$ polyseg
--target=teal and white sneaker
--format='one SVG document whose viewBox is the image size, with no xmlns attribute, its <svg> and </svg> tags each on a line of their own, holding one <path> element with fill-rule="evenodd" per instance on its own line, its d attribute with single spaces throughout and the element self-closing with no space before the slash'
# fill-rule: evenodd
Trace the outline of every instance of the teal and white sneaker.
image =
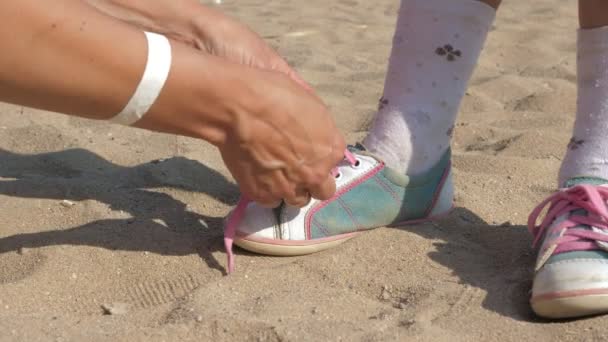
<svg viewBox="0 0 608 342">
<path fill-rule="evenodd" d="M 227 219 L 225 229 L 225 243 L 229 261 L 228 266 L 229 273 L 233 270 L 234 264 L 231 250 L 233 242 L 240 247 L 256 253 L 281 256 L 289 256 L 309 254 L 331 248 L 355 236 L 363 231 L 385 226 L 396 226 L 428 220 L 448 213 L 453 208 L 453 188 L 450 157 L 450 151 L 446 152 L 440 161 L 431 169 L 422 175 L 408 177 L 387 167 L 381 160 L 365 151 L 359 144 L 356 148 L 352 147 L 346 153 L 345 161 L 338 166 L 335 172 L 337 191 L 331 199 L 325 201 L 311 200 L 307 206 L 300 208 L 284 205 L 276 209 L 268 209 L 242 199 Z"/>
<path fill-rule="evenodd" d="M 540 245 L 536 266 L 530 304 L 537 315 L 548 318 L 570 318 L 608 312 L 608 181 L 596 178 L 581 177 L 568 180 L 565 188 L 557 192 L 541 203 L 530 215 L 528 224 L 531 232 L 535 237 L 535 245 Z M 549 207 L 541 223 L 537 225 L 538 217 Z"/>
</svg>

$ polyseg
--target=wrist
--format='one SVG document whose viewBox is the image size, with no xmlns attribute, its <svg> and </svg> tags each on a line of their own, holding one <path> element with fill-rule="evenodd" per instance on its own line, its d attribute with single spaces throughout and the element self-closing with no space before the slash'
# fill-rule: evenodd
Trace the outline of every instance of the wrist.
<svg viewBox="0 0 608 342">
<path fill-rule="evenodd" d="M 223 13 L 212 8 L 201 5 L 197 7 L 193 15 L 189 16 L 189 26 L 191 29 L 191 41 L 193 46 L 203 51 L 209 52 L 215 54 L 219 51 L 214 51 L 216 46 L 220 46 L 223 44 L 216 44 L 219 42 L 216 42 L 217 37 L 229 37 L 230 35 L 223 34 L 230 30 L 234 26 L 234 22 L 227 16 Z"/>
<path fill-rule="evenodd" d="M 143 30 L 159 33 L 164 35 L 172 39 L 192 46 L 196 46 L 196 18 L 199 12 L 204 13 L 204 6 L 195 0 L 150 1 L 146 0 L 86 0 L 89 4 L 105 14 L 138 27 Z"/>
</svg>

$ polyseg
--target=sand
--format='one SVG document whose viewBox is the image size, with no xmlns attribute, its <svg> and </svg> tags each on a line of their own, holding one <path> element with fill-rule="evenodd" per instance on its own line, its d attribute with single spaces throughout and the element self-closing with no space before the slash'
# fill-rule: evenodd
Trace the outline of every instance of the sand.
<svg viewBox="0 0 608 342">
<path fill-rule="evenodd" d="M 574 1 L 536 0 L 509 0 L 503 5 L 463 104 L 453 143 L 457 209 L 445 220 L 398 229 L 378 228 L 335 249 L 310 256 L 290 258 L 261 257 L 238 250 L 236 275 L 224 276 L 225 257 L 222 246 L 222 220 L 238 198 L 238 191 L 215 149 L 200 141 L 120 127 L 2 104 L 0 110 L 0 340 L 45 341 L 207 341 L 557 341 L 599 340 L 608 333 L 608 317 L 549 323 L 535 317 L 527 304 L 534 258 L 525 224 L 529 211 L 555 188 L 557 170 L 569 139 L 575 108 L 575 51 L 576 7 Z M 287 58 L 320 93 L 351 143 L 361 139 L 366 133 L 382 90 L 398 0 L 281 1 L 229 0 L 218 6 L 252 26 Z"/>
</svg>

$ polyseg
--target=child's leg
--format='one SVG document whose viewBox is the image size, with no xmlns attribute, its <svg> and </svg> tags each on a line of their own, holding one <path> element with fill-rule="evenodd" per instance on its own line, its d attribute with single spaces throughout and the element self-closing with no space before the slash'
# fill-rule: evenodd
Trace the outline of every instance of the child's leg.
<svg viewBox="0 0 608 342">
<path fill-rule="evenodd" d="M 580 0 L 579 5 L 581 29 L 578 34 L 578 101 L 576 119 L 572 138 L 560 170 L 559 186 L 566 189 L 555 194 L 535 209 L 531 215 L 532 230 L 539 245 L 539 249 L 531 301 L 534 311 L 539 315 L 552 318 L 563 318 L 608 312 L 608 223 L 607 203 L 608 199 L 608 188 L 604 187 L 608 182 L 608 0 Z M 545 206 L 551 207 L 540 226 L 535 225 Z"/>
<path fill-rule="evenodd" d="M 567 153 L 560 170 L 559 181 L 559 186 L 563 186 L 568 179 L 579 176 L 585 176 L 596 177 L 608 180 L 608 18 L 608 1 L 602 0 L 581 0 L 579 4 L 580 22 L 581 27 L 578 38 L 578 104 L 573 136 L 568 146 Z"/>
<path fill-rule="evenodd" d="M 370 154 L 359 146 L 346 153 L 348 161 L 337 166 L 335 172 L 337 191 L 333 198 L 322 202 L 314 200 L 302 209 L 285 206 L 272 210 L 242 201 L 227 220 L 226 245 L 229 251 L 232 241 L 243 248 L 263 254 L 284 255 L 298 255 L 311 253 L 335 246 L 364 230 L 384 226 L 423 221 L 446 213 L 452 208 L 453 200 L 449 147 L 452 129 L 461 99 L 495 15 L 495 7 L 475 0 L 402 0 L 384 92 L 372 131 L 364 143 L 374 153 Z M 379 162 L 375 154 L 381 157 L 386 163 Z"/>
<path fill-rule="evenodd" d="M 368 149 L 383 158 L 387 165 L 407 174 L 418 174 L 426 171 L 436 164 L 449 147 L 453 128 L 461 101 L 495 15 L 495 11 L 500 1 L 496 0 L 477 1 L 473 0 L 402 0 L 385 83 L 384 94 L 380 101 L 379 110 L 371 130 L 364 143 Z"/>
</svg>

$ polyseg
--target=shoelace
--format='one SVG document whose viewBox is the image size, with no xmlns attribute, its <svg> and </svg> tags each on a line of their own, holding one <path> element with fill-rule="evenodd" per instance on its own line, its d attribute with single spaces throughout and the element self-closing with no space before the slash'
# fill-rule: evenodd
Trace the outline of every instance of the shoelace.
<svg viewBox="0 0 608 342">
<path fill-rule="evenodd" d="M 235 266 L 235 257 L 233 251 L 233 244 L 236 233 L 236 228 L 242 220 L 245 214 L 248 205 L 251 201 L 247 196 L 243 195 L 226 221 L 224 232 L 224 244 L 227 256 L 227 273 L 229 274 L 234 272 Z M 344 154 L 344 158 L 350 165 L 354 165 L 358 162 L 355 157 L 349 150 L 345 150 Z M 337 166 L 336 168 L 332 169 L 331 173 L 335 178 L 339 173 Z"/>
<path fill-rule="evenodd" d="M 608 244 L 608 212 L 606 204 L 608 197 L 608 188 L 604 187 L 587 185 L 580 185 L 557 192 L 538 205 L 529 216 L 528 228 L 534 237 L 534 247 L 538 246 L 542 238 L 550 227 L 550 233 L 558 233 L 566 229 L 563 235 L 555 240 L 557 246 L 552 254 L 556 254 L 571 251 L 607 249 Z M 548 205 L 549 209 L 540 225 L 536 225 L 538 219 L 542 212 Z M 563 215 L 568 215 L 564 220 L 551 227 L 554 220 Z M 585 210 L 588 214 L 587 216 L 579 215 L 571 212 L 581 209 Z M 581 225 L 589 225 L 592 229 L 571 229 Z"/>
</svg>

